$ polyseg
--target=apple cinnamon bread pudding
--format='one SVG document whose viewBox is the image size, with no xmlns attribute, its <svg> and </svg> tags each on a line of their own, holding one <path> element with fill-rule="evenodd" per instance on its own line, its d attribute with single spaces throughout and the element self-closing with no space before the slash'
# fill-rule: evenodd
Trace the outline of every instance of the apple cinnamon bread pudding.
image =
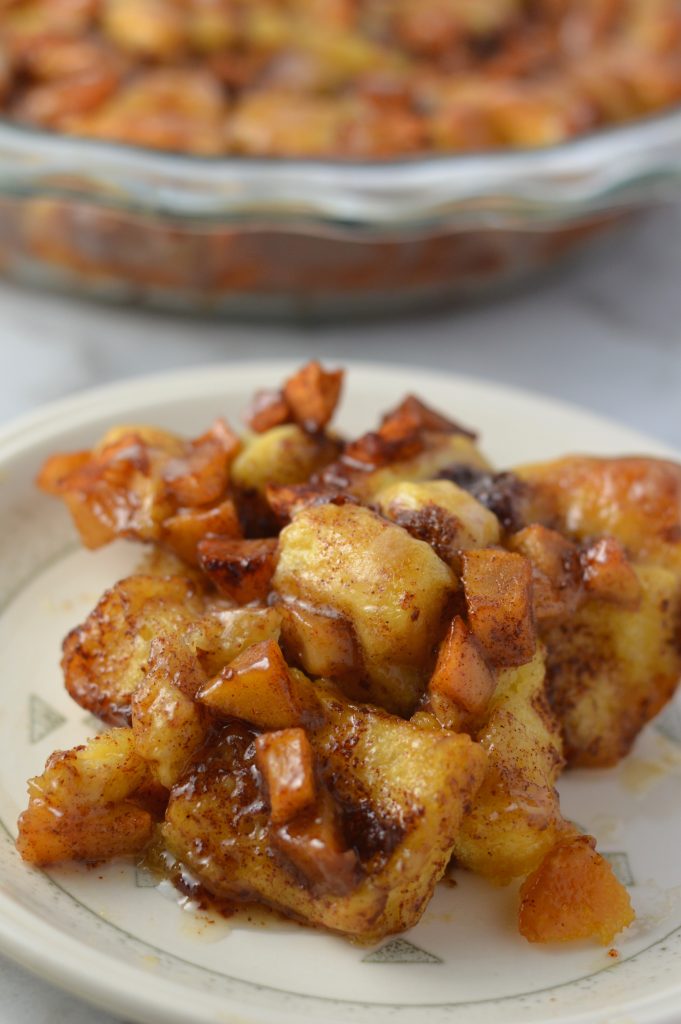
<svg viewBox="0 0 681 1024">
<path fill-rule="evenodd" d="M 193 441 L 147 426 L 116 426 L 91 450 L 52 456 L 41 469 L 39 487 L 66 503 L 85 547 L 98 548 L 119 537 L 149 545 L 159 556 L 142 571 L 115 584 L 64 641 L 62 667 L 70 697 L 102 721 L 102 733 L 82 747 L 56 752 L 29 785 L 29 804 L 19 820 L 18 850 L 32 864 L 142 856 L 220 903 L 259 902 L 299 921 L 368 943 L 416 924 L 448 865 L 472 871 L 499 885 L 521 878 L 517 927 L 532 943 L 592 938 L 607 944 L 634 919 L 629 896 L 590 837 L 562 814 L 555 781 L 571 765 L 607 767 L 625 756 L 638 732 L 672 696 L 681 672 L 681 466 L 654 458 L 568 458 L 499 472 L 489 464 L 471 431 L 410 395 L 361 438 L 343 440 L 329 425 L 341 391 L 342 375 L 310 362 L 276 390 L 256 395 L 243 437 L 221 420 Z"/>
<path fill-rule="evenodd" d="M 8 119 L 62 133 L 198 155 L 244 154 L 260 156 L 383 159 L 415 154 L 545 146 L 670 107 L 681 99 L 681 12 L 675 0 L 344 0 L 7 0 L 0 7 L 0 105 Z"/>
</svg>

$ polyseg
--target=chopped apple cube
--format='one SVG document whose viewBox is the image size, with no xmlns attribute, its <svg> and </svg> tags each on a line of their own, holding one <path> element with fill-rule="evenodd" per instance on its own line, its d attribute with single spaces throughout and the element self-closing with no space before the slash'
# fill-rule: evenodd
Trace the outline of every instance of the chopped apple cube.
<svg viewBox="0 0 681 1024">
<path fill-rule="evenodd" d="M 269 797 L 271 819 L 275 825 L 281 825 L 296 817 L 298 813 L 314 803 L 316 794 L 313 751 L 305 731 L 299 727 L 261 734 L 256 741 L 256 763 L 265 780 Z"/>
</svg>

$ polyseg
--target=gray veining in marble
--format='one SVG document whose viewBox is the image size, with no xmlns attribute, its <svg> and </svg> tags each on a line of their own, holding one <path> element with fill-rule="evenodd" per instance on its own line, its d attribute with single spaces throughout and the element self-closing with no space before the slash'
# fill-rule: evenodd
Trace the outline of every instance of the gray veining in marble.
<svg viewBox="0 0 681 1024">
<path fill-rule="evenodd" d="M 76 303 L 64 298 L 36 295 L 0 283 L 0 422 L 75 390 L 135 374 L 218 361 L 275 357 L 382 360 L 443 368 L 546 392 L 618 419 L 681 448 L 681 207 L 656 213 L 612 241 L 607 247 L 533 289 L 484 306 L 384 323 L 294 327 L 230 325 Z M 0 958 L 0 1023 L 11 1024 L 114 1024 L 113 1018 L 63 994 Z"/>
</svg>

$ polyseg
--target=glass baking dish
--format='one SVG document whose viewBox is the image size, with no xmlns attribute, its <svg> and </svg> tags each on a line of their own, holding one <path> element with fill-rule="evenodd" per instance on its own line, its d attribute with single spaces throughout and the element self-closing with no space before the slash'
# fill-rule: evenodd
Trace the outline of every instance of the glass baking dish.
<svg viewBox="0 0 681 1024">
<path fill-rule="evenodd" d="M 436 300 L 463 298 L 521 280 L 549 266 L 634 213 L 681 194 L 681 114 L 678 110 L 546 149 L 407 159 L 377 163 L 280 159 L 210 158 L 170 154 L 42 132 L 0 122 L 0 270 L 12 279 L 128 302 L 133 301 L 195 312 L 298 316 L 400 309 Z"/>
</svg>

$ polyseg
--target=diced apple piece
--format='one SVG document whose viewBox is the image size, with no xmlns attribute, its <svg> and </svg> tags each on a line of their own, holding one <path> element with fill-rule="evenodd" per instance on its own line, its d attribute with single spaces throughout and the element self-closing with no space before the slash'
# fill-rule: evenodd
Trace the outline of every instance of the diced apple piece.
<svg viewBox="0 0 681 1024">
<path fill-rule="evenodd" d="M 265 493 L 267 503 L 279 524 L 284 525 L 290 521 L 297 513 L 307 507 L 326 503 L 345 504 L 350 499 L 339 490 L 323 484 L 315 482 L 292 485 L 267 485 Z"/>
<path fill-rule="evenodd" d="M 262 389 L 256 392 L 244 418 L 250 429 L 256 433 L 262 433 L 290 422 L 291 411 L 280 389 Z"/>
<path fill-rule="evenodd" d="M 432 665 L 432 653 L 444 630 L 449 603 L 457 585 L 453 573 L 426 544 L 362 506 L 329 504 L 302 510 L 281 533 L 278 564 L 273 581 L 273 590 L 286 603 L 295 601 L 339 615 L 349 622 L 358 642 L 364 668 L 365 697 L 397 713 L 410 714 L 425 687 Z"/>
<path fill-rule="evenodd" d="M 284 397 L 294 420 L 307 431 L 314 433 L 324 428 L 331 420 L 340 396 L 343 379 L 343 370 L 325 371 L 318 362 L 312 361 L 306 365 L 293 376 L 286 381 L 283 391 Z"/>
<path fill-rule="evenodd" d="M 197 547 L 200 541 L 206 537 L 215 535 L 237 538 L 241 536 L 241 528 L 234 503 L 229 498 L 210 509 L 182 509 L 177 515 L 170 517 L 163 522 L 161 540 L 163 545 L 174 552 L 189 565 L 198 565 Z"/>
<path fill-rule="evenodd" d="M 195 440 L 188 442 L 181 457 L 172 458 L 163 465 L 162 475 L 166 487 L 179 507 L 199 507 L 213 504 L 224 498 L 229 480 L 229 468 L 240 448 L 240 440 L 223 419 L 217 419 L 207 432 Z"/>
<path fill-rule="evenodd" d="M 314 757 L 311 745 L 304 730 L 300 728 L 291 728 L 263 734 L 256 741 L 256 763 L 262 774 L 267 786 L 272 823 L 280 825 L 288 822 L 315 802 L 316 792 L 314 773 Z"/>
<path fill-rule="evenodd" d="M 264 601 L 267 596 L 274 571 L 277 546 L 277 539 L 243 540 L 226 537 L 210 537 L 201 541 L 198 546 L 198 557 L 200 568 L 222 593 L 241 605 L 249 604 L 255 601 Z"/>
<path fill-rule="evenodd" d="M 85 546 L 96 549 L 117 537 L 152 542 L 163 541 L 165 521 L 177 515 L 180 509 L 213 506 L 225 498 L 229 477 L 229 466 L 241 444 L 224 421 L 218 420 L 207 433 L 194 441 L 186 441 L 166 431 L 144 426 L 114 428 L 88 453 L 79 452 L 49 460 L 38 477 L 40 486 L 64 499 Z"/>
<path fill-rule="evenodd" d="M 246 421 L 254 432 L 261 433 L 293 421 L 311 435 L 322 431 L 331 420 L 340 396 L 344 374 L 342 370 L 327 371 L 316 361 L 310 361 L 284 383 L 283 388 L 258 391 L 246 415 Z"/>
<path fill-rule="evenodd" d="M 202 660 L 209 675 L 215 675 L 234 660 L 239 655 L 254 645 L 268 640 L 279 641 L 281 627 L 281 611 L 274 607 L 244 607 L 216 610 L 214 614 L 216 622 L 220 629 L 215 638 L 215 646 L 210 650 L 204 650 Z"/>
<path fill-rule="evenodd" d="M 579 552 L 576 545 L 559 533 L 540 524 L 533 524 L 513 535 L 509 541 L 509 548 L 529 559 L 532 565 L 534 608 L 536 618 L 540 621 L 570 614 L 578 605 L 581 594 L 581 570 Z"/>
<path fill-rule="evenodd" d="M 640 604 L 642 591 L 640 582 L 622 544 L 613 537 L 604 537 L 589 545 L 582 554 L 583 576 L 584 586 L 588 595 L 595 598 L 612 602 L 635 610 Z"/>
<path fill-rule="evenodd" d="M 428 685 L 426 706 L 443 726 L 457 731 L 464 728 L 469 721 L 484 712 L 496 686 L 496 679 L 487 662 L 478 643 L 461 618 L 457 616 L 453 621 L 447 634 L 440 646 L 435 670 Z"/>
<path fill-rule="evenodd" d="M 536 649 L 532 592 L 532 569 L 529 560 L 518 554 L 492 548 L 465 552 L 463 556 L 463 581 L 470 628 L 494 665 L 508 667 L 521 665 L 531 660 Z"/>
<path fill-rule="evenodd" d="M 329 794 L 323 791 L 313 810 L 304 817 L 284 824 L 274 830 L 272 837 L 273 844 L 297 869 L 310 887 L 320 893 L 340 897 L 350 895 L 357 887 L 362 875 L 357 853 L 344 843 L 338 824 L 338 817 Z"/>
<path fill-rule="evenodd" d="M 326 614 L 294 600 L 278 606 L 282 616 L 281 642 L 290 662 L 301 666 L 314 677 L 324 677 L 341 678 L 361 676 L 362 664 L 357 642 L 350 620 L 338 614 Z"/>
<path fill-rule="evenodd" d="M 272 640 L 266 640 L 249 648 L 231 662 L 218 676 L 199 690 L 197 699 L 220 714 L 241 719 L 263 729 L 281 730 L 303 725 L 314 709 L 316 703 L 312 683 L 304 683 L 290 672 L 277 643 Z"/>
<path fill-rule="evenodd" d="M 519 931 L 530 942 L 562 942 L 595 938 L 605 945 L 610 944 L 618 933 L 632 923 L 635 917 L 627 891 L 616 878 L 609 863 L 595 849 L 595 841 L 589 836 L 578 836 L 557 845 L 550 851 L 539 866 L 525 881 L 520 892 Z"/>
<path fill-rule="evenodd" d="M 474 441 L 476 437 L 475 433 L 465 428 L 458 423 L 445 417 L 440 413 L 434 410 L 413 395 L 408 395 L 398 406 L 391 410 L 382 417 L 380 431 L 383 436 L 390 439 L 407 436 L 416 432 L 425 431 L 436 433 L 453 434 L 459 434 Z"/>
<path fill-rule="evenodd" d="M 59 498 L 73 475 L 80 470 L 90 461 L 91 455 L 90 451 L 85 450 L 71 453 L 57 454 L 49 457 L 43 464 L 36 478 L 36 484 L 43 492 Z"/>
</svg>

